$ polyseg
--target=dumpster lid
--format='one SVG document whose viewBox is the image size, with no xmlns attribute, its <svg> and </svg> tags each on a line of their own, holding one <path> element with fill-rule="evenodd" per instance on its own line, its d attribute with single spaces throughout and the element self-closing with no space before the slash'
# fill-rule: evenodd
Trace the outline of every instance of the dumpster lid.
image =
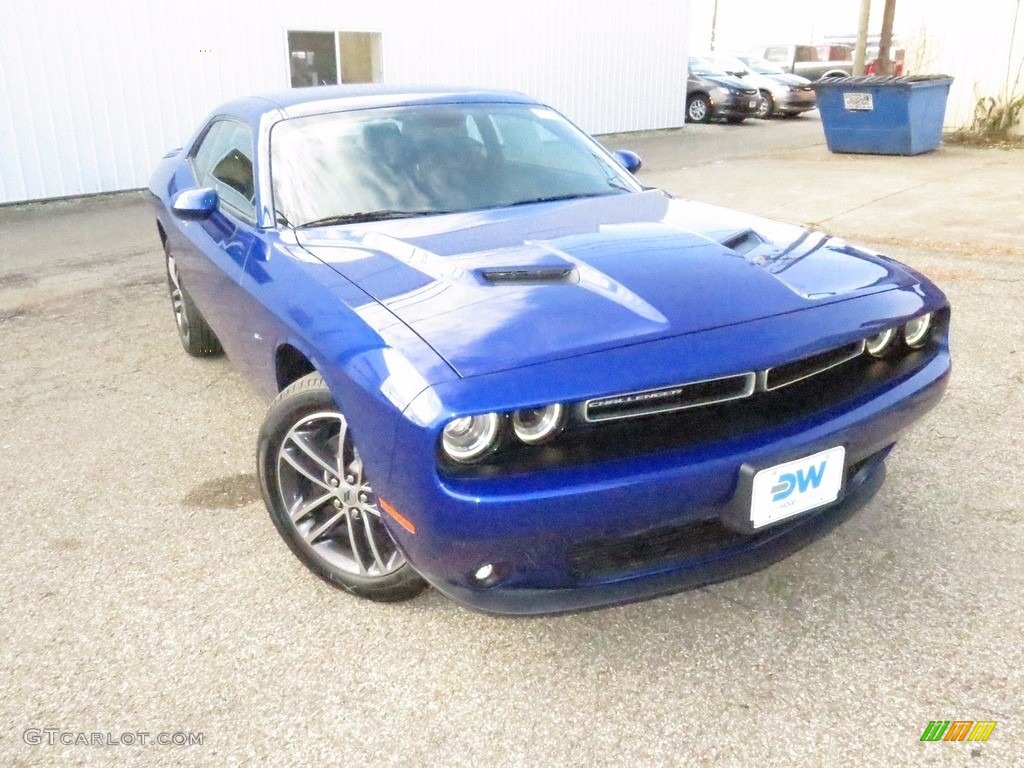
<svg viewBox="0 0 1024 768">
<path fill-rule="evenodd" d="M 840 86 L 895 86 L 906 85 L 913 86 L 917 84 L 942 84 L 953 81 L 953 77 L 941 74 L 919 74 L 917 75 L 891 76 L 871 75 L 863 76 L 829 77 L 823 78 L 811 84 L 814 88 Z"/>
</svg>

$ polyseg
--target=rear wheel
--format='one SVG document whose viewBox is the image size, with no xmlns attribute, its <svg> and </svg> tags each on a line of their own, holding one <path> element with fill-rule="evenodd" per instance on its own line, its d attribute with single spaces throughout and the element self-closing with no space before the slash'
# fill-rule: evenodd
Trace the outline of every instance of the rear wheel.
<svg viewBox="0 0 1024 768">
<path fill-rule="evenodd" d="M 209 357 L 221 354 L 222 349 L 219 341 L 201 314 L 182 284 L 176 261 L 165 240 L 164 245 L 166 270 L 173 314 L 180 341 L 185 351 L 193 357 Z"/>
<path fill-rule="evenodd" d="M 711 105 L 708 97 L 703 94 L 695 94 L 687 100 L 686 114 L 688 121 L 696 123 L 706 123 L 710 121 L 711 115 Z"/>
<path fill-rule="evenodd" d="M 361 597 L 388 602 L 413 598 L 426 587 L 425 581 L 412 569 L 382 521 L 381 513 L 348 424 L 319 374 L 311 373 L 283 390 L 271 405 L 259 436 L 258 468 L 264 500 L 274 525 L 297 558 L 321 579 Z"/>
</svg>

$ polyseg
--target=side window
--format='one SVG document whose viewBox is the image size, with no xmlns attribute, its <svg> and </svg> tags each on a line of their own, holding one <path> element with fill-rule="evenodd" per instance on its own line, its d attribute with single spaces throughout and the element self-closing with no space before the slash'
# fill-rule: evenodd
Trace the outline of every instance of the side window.
<svg viewBox="0 0 1024 768">
<path fill-rule="evenodd" d="M 255 217 L 255 189 L 252 159 L 252 135 L 248 126 L 231 120 L 220 120 L 213 124 L 194 153 L 192 161 L 197 180 L 201 186 L 214 188 L 225 205 L 244 218 L 252 221 Z"/>
<path fill-rule="evenodd" d="M 764 57 L 767 61 L 777 63 L 788 63 L 788 49 L 783 46 L 768 47 L 764 53 Z"/>
<path fill-rule="evenodd" d="M 219 136 L 226 124 L 224 120 L 213 123 L 204 136 L 199 146 L 192 153 L 192 163 L 197 182 L 201 181 L 209 172 L 215 161 L 214 155 L 218 148 Z"/>
<path fill-rule="evenodd" d="M 813 62 L 820 61 L 821 59 L 818 54 L 818 50 L 814 47 L 810 46 L 797 46 L 795 60 L 799 62 Z"/>
</svg>

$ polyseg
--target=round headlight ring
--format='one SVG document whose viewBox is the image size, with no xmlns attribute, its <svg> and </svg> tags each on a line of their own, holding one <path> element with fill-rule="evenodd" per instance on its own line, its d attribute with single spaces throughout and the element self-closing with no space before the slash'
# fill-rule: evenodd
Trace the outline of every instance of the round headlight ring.
<svg viewBox="0 0 1024 768">
<path fill-rule="evenodd" d="M 904 340 L 908 347 L 915 349 L 922 347 L 927 342 L 932 325 L 932 313 L 926 313 L 915 318 L 906 323 L 903 328 L 903 332 Z"/>
<path fill-rule="evenodd" d="M 513 413 L 512 418 L 513 431 L 518 439 L 528 445 L 538 445 L 549 441 L 560 433 L 565 423 L 565 407 L 559 403 L 537 408 L 520 410 Z"/>
<path fill-rule="evenodd" d="M 869 355 L 876 358 L 880 358 L 885 356 L 889 350 L 896 336 L 896 332 L 894 328 L 888 328 L 880 333 L 867 339 L 865 348 Z"/>
<path fill-rule="evenodd" d="M 442 446 L 447 456 L 456 461 L 463 463 L 471 463 L 484 456 L 496 447 L 500 430 L 501 418 L 496 412 L 478 415 L 455 418 L 445 426 L 442 435 Z"/>
</svg>

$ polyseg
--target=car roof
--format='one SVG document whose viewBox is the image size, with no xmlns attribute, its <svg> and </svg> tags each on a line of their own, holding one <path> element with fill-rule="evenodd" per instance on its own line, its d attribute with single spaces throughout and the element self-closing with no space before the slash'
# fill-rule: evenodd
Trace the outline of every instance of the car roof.
<svg viewBox="0 0 1024 768">
<path fill-rule="evenodd" d="M 216 110 L 216 114 L 229 114 L 255 121 L 267 112 L 277 112 L 286 117 L 341 111 L 385 107 L 396 107 L 423 104 L 464 103 L 484 103 L 489 102 L 537 104 L 536 100 L 518 92 L 475 88 L 411 86 L 372 84 L 343 85 L 294 88 L 241 99 L 224 104 Z"/>
</svg>

